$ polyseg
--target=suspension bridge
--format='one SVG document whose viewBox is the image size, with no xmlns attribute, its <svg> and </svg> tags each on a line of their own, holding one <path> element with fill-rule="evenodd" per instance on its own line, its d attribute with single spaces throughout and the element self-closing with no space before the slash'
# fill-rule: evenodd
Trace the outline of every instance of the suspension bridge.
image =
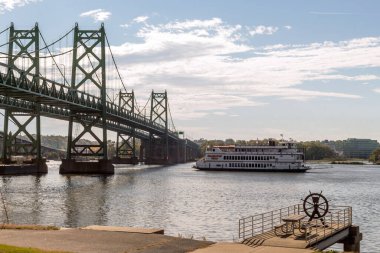
<svg viewBox="0 0 380 253">
<path fill-rule="evenodd" d="M 46 164 L 41 154 L 41 116 L 68 121 L 68 135 L 67 154 L 60 168 L 60 173 L 99 173 L 110 174 L 114 173 L 114 163 L 132 163 L 143 162 L 147 164 L 172 164 L 194 160 L 199 154 L 199 146 L 191 140 L 184 138 L 183 132 L 176 130 L 171 114 L 167 92 L 152 92 L 144 107 L 138 106 L 133 89 L 127 90 L 103 25 L 97 30 L 84 30 L 79 28 L 78 24 L 68 32 L 52 43 L 47 43 L 37 24 L 30 29 L 16 29 L 13 23 L 0 33 L 0 39 L 4 39 L 0 46 L 0 108 L 4 109 L 4 130 L 2 158 L 2 167 L 9 165 L 12 169 L 12 156 L 24 156 L 31 157 L 32 170 L 38 173 L 47 172 Z M 109 157 L 107 131 L 116 132 L 116 157 Z M 23 136 L 27 141 L 19 142 L 19 136 Z M 85 142 L 83 138 L 92 139 L 91 143 Z M 149 114 L 145 115 L 148 108 Z"/>
</svg>

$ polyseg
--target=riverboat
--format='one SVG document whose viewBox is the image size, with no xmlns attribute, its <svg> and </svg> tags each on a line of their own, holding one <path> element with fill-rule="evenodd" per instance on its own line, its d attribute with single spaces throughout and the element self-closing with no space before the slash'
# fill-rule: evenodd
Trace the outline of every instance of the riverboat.
<svg viewBox="0 0 380 253">
<path fill-rule="evenodd" d="M 219 170 L 242 171 L 257 171 L 280 172 L 304 172 L 311 168 L 304 165 L 304 151 L 296 147 L 296 143 L 288 141 L 289 142 L 282 141 L 278 143 L 272 140 L 270 140 L 267 145 L 254 145 L 250 146 L 242 145 L 214 146 L 206 150 L 204 157 L 196 162 L 195 168 L 202 170 Z"/>
</svg>

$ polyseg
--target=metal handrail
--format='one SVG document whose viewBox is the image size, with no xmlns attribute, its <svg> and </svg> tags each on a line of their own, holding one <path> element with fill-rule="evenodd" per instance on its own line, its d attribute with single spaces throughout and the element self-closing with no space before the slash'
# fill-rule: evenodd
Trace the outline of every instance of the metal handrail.
<svg viewBox="0 0 380 253">
<path fill-rule="evenodd" d="M 301 221 L 307 228 L 304 233 L 304 240 L 310 245 L 312 245 L 319 241 L 352 225 L 352 207 L 348 206 L 331 206 L 328 213 L 324 218 L 324 225 L 322 225 L 320 220 L 314 220 L 308 221 L 308 217 L 306 217 Z M 302 204 L 297 204 L 291 206 L 264 213 L 246 217 L 239 219 L 239 238 L 244 240 L 263 233 L 274 231 L 276 227 L 285 224 L 282 220 L 285 217 L 295 214 L 305 214 Z"/>
</svg>

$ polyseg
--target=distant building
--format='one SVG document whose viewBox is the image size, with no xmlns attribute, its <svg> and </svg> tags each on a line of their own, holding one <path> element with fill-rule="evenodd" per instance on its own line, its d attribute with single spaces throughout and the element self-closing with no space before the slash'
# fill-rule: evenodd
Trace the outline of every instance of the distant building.
<svg viewBox="0 0 380 253">
<path fill-rule="evenodd" d="M 350 138 L 348 139 L 343 141 L 343 153 L 345 157 L 351 158 L 355 158 L 368 159 L 370 155 L 375 149 L 379 147 L 379 143 L 375 140 L 367 139 L 362 139 Z"/>
</svg>

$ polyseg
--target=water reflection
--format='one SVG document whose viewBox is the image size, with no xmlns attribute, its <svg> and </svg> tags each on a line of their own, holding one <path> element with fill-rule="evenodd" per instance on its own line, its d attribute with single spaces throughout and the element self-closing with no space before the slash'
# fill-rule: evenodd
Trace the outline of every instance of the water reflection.
<svg viewBox="0 0 380 253">
<path fill-rule="evenodd" d="M 230 241 L 237 237 L 237 222 L 239 218 L 300 202 L 300 198 L 304 197 L 310 191 L 323 191 L 328 199 L 338 205 L 353 205 L 354 223 L 359 224 L 364 235 L 362 252 L 377 252 L 380 247 L 378 227 L 380 226 L 380 206 L 379 202 L 380 190 L 380 169 L 375 166 L 360 166 L 324 165 L 306 174 L 280 173 L 249 173 L 211 172 L 196 171 L 188 164 L 167 167 L 117 166 L 115 175 L 106 177 L 80 176 L 67 176 L 59 175 L 58 170 L 59 163 L 49 163 L 49 173 L 45 176 L 18 176 L 14 177 L 2 176 L 0 181 L 7 203 L 7 207 L 11 221 L 15 223 L 35 223 L 74 227 L 96 224 L 103 225 L 136 226 L 165 228 L 165 234 L 174 235 L 180 234 L 193 235 L 197 238 L 205 237 L 211 240 L 223 240 Z M 2 222 L 5 218 L 4 213 L 0 212 Z"/>
<path fill-rule="evenodd" d="M 65 176 L 66 182 L 66 195 L 64 203 L 66 217 L 64 222 L 65 226 L 72 227 L 76 227 L 97 224 L 102 225 L 107 223 L 107 214 L 109 210 L 107 203 L 108 185 L 108 177 L 90 177 L 87 179 L 81 176 Z"/>
</svg>

